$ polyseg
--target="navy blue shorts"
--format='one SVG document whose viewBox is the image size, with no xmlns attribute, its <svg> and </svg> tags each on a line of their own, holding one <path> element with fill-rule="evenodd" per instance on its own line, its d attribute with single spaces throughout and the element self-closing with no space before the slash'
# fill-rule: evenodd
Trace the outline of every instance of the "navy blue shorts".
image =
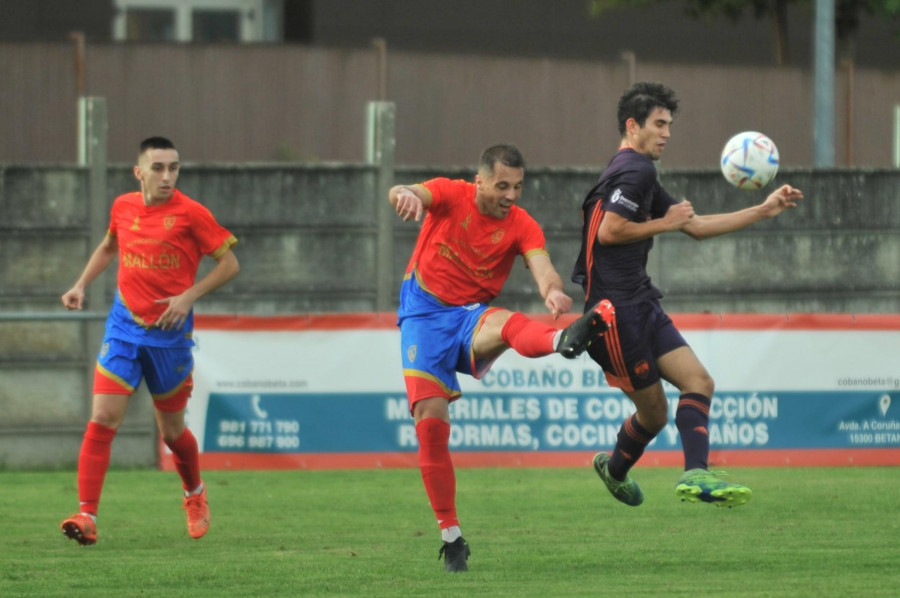
<svg viewBox="0 0 900 598">
<path fill-rule="evenodd" d="M 610 385 L 626 391 L 639 390 L 651 386 L 661 380 L 656 359 L 680 347 L 688 345 L 669 317 L 665 313 L 657 300 L 650 300 L 635 305 L 615 306 L 615 321 L 602 338 L 606 342 L 593 342 L 588 349 L 588 355 L 601 366 Z"/>
</svg>

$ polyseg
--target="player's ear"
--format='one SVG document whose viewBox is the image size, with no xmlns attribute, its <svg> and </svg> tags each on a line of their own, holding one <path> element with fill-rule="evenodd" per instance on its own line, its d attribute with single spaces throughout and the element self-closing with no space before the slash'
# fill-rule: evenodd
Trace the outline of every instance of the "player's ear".
<svg viewBox="0 0 900 598">
<path fill-rule="evenodd" d="M 632 117 L 626 120 L 626 132 L 630 135 L 635 133 L 639 126 L 636 120 Z"/>
</svg>

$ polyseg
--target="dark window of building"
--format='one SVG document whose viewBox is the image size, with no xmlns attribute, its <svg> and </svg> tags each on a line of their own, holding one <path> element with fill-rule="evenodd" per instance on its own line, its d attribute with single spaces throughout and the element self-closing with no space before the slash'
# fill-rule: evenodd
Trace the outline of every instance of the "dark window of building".
<svg viewBox="0 0 900 598">
<path fill-rule="evenodd" d="M 130 41 L 175 41 L 175 14 L 173 10 L 157 9 L 129 9 L 126 14 L 126 38 Z"/>
<path fill-rule="evenodd" d="M 283 24 L 284 40 L 288 42 L 311 43 L 313 40 L 313 21 L 314 17 L 313 4 L 313 0 L 286 0 L 283 9 L 284 20 Z"/>
<path fill-rule="evenodd" d="M 238 12 L 222 10 L 217 11 L 209 10 L 194 10 L 192 16 L 192 41 L 198 42 L 240 41 L 240 16 Z"/>
</svg>

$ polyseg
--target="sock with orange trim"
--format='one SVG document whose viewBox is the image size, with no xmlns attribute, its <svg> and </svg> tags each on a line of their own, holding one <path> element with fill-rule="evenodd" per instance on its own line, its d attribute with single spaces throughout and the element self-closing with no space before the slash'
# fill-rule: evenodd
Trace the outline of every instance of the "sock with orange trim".
<svg viewBox="0 0 900 598">
<path fill-rule="evenodd" d="M 711 399 L 699 393 L 685 393 L 680 397 L 676 411 L 675 422 L 680 434 L 685 460 L 685 471 L 696 468 L 708 469 L 709 449 L 709 435 L 708 428 Z"/>
<path fill-rule="evenodd" d="M 455 502 L 456 487 L 455 474 L 449 450 L 450 424 L 438 418 L 425 418 L 416 425 L 416 432 L 419 443 L 419 461 L 421 473 L 426 492 L 441 530 L 459 525 Z"/>
<path fill-rule="evenodd" d="M 165 443 L 173 453 L 173 461 L 175 468 L 182 480 L 184 490 L 191 493 L 201 485 L 198 444 L 195 437 L 187 427 L 184 431 L 175 441 Z"/>
<path fill-rule="evenodd" d="M 110 465 L 111 446 L 117 430 L 94 422 L 88 422 L 79 455 L 77 479 L 80 508 L 81 512 L 96 516 L 106 474 Z"/>
<path fill-rule="evenodd" d="M 640 458 L 648 445 L 656 435 L 649 432 L 639 422 L 635 413 L 623 423 L 618 433 L 616 445 L 609 462 L 608 468 L 612 477 L 620 481 L 624 481 L 629 471 Z"/>
<path fill-rule="evenodd" d="M 506 344 L 525 357 L 539 357 L 555 353 L 556 336 L 559 331 L 553 327 L 531 319 L 520 313 L 516 312 L 511 315 L 501 331 L 501 337 Z"/>
</svg>

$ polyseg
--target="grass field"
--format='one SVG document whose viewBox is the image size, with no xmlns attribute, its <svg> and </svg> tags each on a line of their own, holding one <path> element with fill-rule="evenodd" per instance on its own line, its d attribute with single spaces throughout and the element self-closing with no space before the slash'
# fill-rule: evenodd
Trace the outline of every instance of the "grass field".
<svg viewBox="0 0 900 598">
<path fill-rule="evenodd" d="M 84 549 L 60 535 L 59 522 L 76 509 L 75 472 L 0 473 L 0 503 L 7 518 L 0 561 L 0 597 L 17 596 L 216 596 L 598 596 L 897 597 L 900 593 L 900 468 L 741 468 L 733 479 L 754 488 L 753 501 L 730 511 L 703 504 L 682 504 L 673 497 L 678 471 L 667 468 L 638 468 L 635 473 L 647 497 L 642 507 L 631 508 L 614 501 L 590 469 L 459 469 L 458 502 L 463 531 L 472 548 L 469 573 L 446 574 L 437 558 L 440 539 L 417 470 L 205 472 L 213 518 L 210 533 L 199 541 L 187 537 L 176 474 L 169 472 L 111 470 L 101 504 L 98 545 Z"/>
</svg>

